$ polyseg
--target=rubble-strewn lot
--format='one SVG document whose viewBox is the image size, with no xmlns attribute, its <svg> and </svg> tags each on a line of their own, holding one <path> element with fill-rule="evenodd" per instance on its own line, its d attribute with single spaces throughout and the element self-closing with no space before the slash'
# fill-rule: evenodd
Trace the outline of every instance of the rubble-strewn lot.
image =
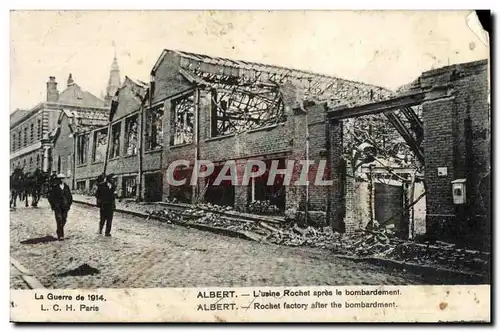
<svg viewBox="0 0 500 332">
<path fill-rule="evenodd" d="M 332 232 L 330 227 L 312 227 L 302 228 L 289 221 L 278 223 L 264 216 L 259 220 L 248 220 L 244 214 L 240 214 L 229 207 L 223 207 L 210 204 L 201 204 L 178 210 L 153 204 L 145 205 L 130 202 L 126 203 L 122 202 L 124 208 L 147 213 L 152 216 L 159 216 L 166 221 L 194 223 L 228 229 L 234 231 L 242 231 L 256 233 L 261 241 L 282 245 L 296 247 L 307 247 L 327 249 L 339 254 L 360 257 L 376 257 L 411 263 L 486 275 L 489 274 L 490 264 L 490 253 L 481 253 L 477 251 L 457 248 L 452 244 L 436 241 L 432 243 L 418 243 L 414 241 L 404 241 L 398 238 L 391 229 L 380 228 L 371 230 L 364 230 L 348 235 L 341 235 Z M 234 217 L 240 215 L 241 218 Z"/>
<path fill-rule="evenodd" d="M 173 287 L 221 287 L 333 285 L 396 285 L 431 284 L 437 281 L 423 274 L 405 272 L 401 269 L 380 267 L 364 262 L 355 262 L 336 257 L 325 250 L 303 247 L 290 247 L 259 243 L 198 230 L 173 224 L 117 212 L 114 219 L 111 239 L 97 234 L 99 212 L 97 208 L 76 204 L 71 209 L 65 231 L 66 241 L 53 241 L 56 225 L 53 214 L 44 199 L 39 208 L 23 207 L 11 212 L 10 219 L 11 238 L 10 242 L 11 256 L 26 268 L 47 288 L 140 288 Z M 457 281 L 447 277 L 438 281 L 446 284 L 453 284 Z M 11 280 L 13 287 L 17 288 L 16 280 Z M 123 201 L 118 206 L 123 208 Z"/>
<path fill-rule="evenodd" d="M 263 236 L 264 240 L 272 243 L 289 246 L 301 246 L 328 249 L 340 254 L 364 257 L 372 257 L 383 258 L 423 265 L 433 266 L 467 272 L 483 274 L 489 274 L 490 254 L 473 250 L 461 249 L 452 244 L 439 241 L 432 243 L 418 243 L 414 241 L 404 241 L 395 236 L 394 232 L 383 228 L 376 230 L 364 230 L 348 235 L 333 234 L 330 227 L 312 227 L 302 228 L 293 223 L 287 224 L 271 224 L 264 222 L 250 222 L 241 220 L 227 219 L 220 212 L 225 209 L 215 209 L 211 212 L 206 212 L 207 206 L 202 206 L 203 210 L 199 208 L 189 209 L 182 213 L 178 213 L 164 208 L 148 211 L 154 215 L 163 215 L 167 220 L 175 215 L 178 220 L 187 219 L 191 222 L 225 228 L 238 231 L 251 231 Z"/>
</svg>

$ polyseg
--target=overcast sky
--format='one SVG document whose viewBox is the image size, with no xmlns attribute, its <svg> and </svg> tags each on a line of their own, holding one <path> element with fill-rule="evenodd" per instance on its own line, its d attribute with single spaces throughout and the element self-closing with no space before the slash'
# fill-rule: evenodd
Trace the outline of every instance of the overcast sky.
<svg viewBox="0 0 500 332">
<path fill-rule="evenodd" d="M 467 25 L 468 12 L 307 12 L 299 11 L 277 12 L 250 12 L 148 11 L 144 12 L 130 11 L 17 11 L 11 13 L 11 112 L 17 108 L 30 108 L 45 100 L 45 86 L 49 76 L 56 76 L 60 91 L 65 87 L 68 74 L 72 73 L 77 84 L 99 97 L 106 86 L 115 49 L 123 79 L 125 75 L 147 81 L 152 67 L 164 48 L 278 65 L 317 72 L 378 85 L 394 89 L 415 79 L 422 71 L 451 64 L 488 58 L 488 48 Z"/>
</svg>

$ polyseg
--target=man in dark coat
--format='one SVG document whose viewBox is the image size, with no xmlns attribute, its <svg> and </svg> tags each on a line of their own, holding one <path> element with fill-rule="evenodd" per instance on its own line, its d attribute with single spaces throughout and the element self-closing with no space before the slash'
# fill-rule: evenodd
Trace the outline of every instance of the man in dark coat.
<svg viewBox="0 0 500 332">
<path fill-rule="evenodd" d="M 64 240 L 64 227 L 67 221 L 67 216 L 73 202 L 73 198 L 69 186 L 62 181 L 65 177 L 63 173 L 56 176 L 51 187 L 48 199 L 51 208 L 54 212 L 57 225 L 57 236 L 60 241 Z"/>
<path fill-rule="evenodd" d="M 106 176 L 101 175 L 98 179 L 98 184 L 95 196 L 97 201 L 97 205 L 100 209 L 100 213 L 99 234 L 102 234 L 102 231 L 105 225 L 105 236 L 110 237 L 111 235 L 111 231 L 113 216 L 114 211 L 116 207 L 115 196 L 115 192 L 116 188 L 113 182 L 114 174 L 110 174 Z"/>
</svg>

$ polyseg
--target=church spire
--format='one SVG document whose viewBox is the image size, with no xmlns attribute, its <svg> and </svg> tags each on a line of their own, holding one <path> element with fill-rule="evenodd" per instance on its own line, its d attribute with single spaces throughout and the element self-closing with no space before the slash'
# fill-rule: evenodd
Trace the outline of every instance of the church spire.
<svg viewBox="0 0 500 332">
<path fill-rule="evenodd" d="M 111 105 L 111 101 L 116 92 L 120 87 L 121 85 L 120 72 L 116 55 L 116 51 L 115 49 L 115 53 L 111 67 L 110 72 L 105 98 L 106 105 Z"/>
</svg>

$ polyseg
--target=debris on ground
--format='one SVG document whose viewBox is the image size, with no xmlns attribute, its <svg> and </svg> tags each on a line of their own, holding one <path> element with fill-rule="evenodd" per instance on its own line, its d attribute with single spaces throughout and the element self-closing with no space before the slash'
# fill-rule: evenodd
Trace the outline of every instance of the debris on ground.
<svg viewBox="0 0 500 332">
<path fill-rule="evenodd" d="M 394 225 L 380 225 L 375 221 L 371 228 L 363 229 L 347 234 L 340 234 L 335 232 L 329 227 L 299 225 L 299 212 L 295 209 L 287 209 L 280 223 L 263 216 L 260 220 L 254 215 L 250 220 L 247 214 L 242 214 L 230 207 L 206 203 L 193 205 L 188 208 L 175 206 L 169 207 L 155 205 L 151 206 L 152 210 L 146 211 L 149 217 L 160 217 L 160 222 L 173 223 L 194 223 L 236 231 L 258 234 L 257 238 L 268 243 L 297 247 L 309 247 L 329 250 L 337 254 L 355 257 L 371 257 L 387 259 L 421 265 L 425 265 L 482 274 L 489 274 L 491 257 L 491 253 L 459 248 L 454 244 L 423 238 L 417 238 L 413 240 L 404 240 L 397 236 Z M 139 207 L 136 212 L 144 212 L 144 207 Z"/>
<path fill-rule="evenodd" d="M 265 214 L 275 214 L 279 213 L 279 209 L 276 205 L 270 204 L 272 203 L 268 200 L 256 200 L 254 201 L 249 203 L 247 207 L 248 213 Z"/>
<path fill-rule="evenodd" d="M 270 233 L 267 238 L 268 241 L 277 244 L 289 246 L 305 246 L 326 249 L 332 249 L 335 242 L 335 236 L 329 227 L 313 227 L 309 226 L 306 228 L 301 228 L 296 225 L 289 225 L 282 227 Z M 270 227 L 263 226 L 268 229 Z"/>
<path fill-rule="evenodd" d="M 422 243 L 410 240 L 404 240 L 396 236 L 393 230 L 382 227 L 375 229 L 364 229 L 350 235 L 343 237 L 342 241 L 336 244 L 334 251 L 341 254 L 350 255 L 361 257 L 371 257 L 382 258 L 421 265 L 440 266 L 445 268 L 458 270 L 466 272 L 488 273 L 490 266 L 490 253 L 456 248 L 455 244 L 448 243 L 441 241 L 437 241 Z"/>
</svg>

